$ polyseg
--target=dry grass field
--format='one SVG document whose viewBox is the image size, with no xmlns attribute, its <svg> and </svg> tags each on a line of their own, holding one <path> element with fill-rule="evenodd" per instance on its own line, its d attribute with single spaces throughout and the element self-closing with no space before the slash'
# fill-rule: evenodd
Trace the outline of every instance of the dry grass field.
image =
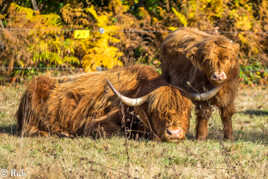
<svg viewBox="0 0 268 179">
<path fill-rule="evenodd" d="M 209 124 L 209 135 L 207 141 L 196 141 L 194 138 L 194 128 L 195 124 L 194 115 L 192 117 L 190 131 L 188 135 L 188 139 L 178 143 L 164 143 L 142 139 L 138 140 L 128 140 L 123 136 L 115 136 L 111 138 L 103 138 L 95 140 L 90 138 L 81 138 L 35 137 L 20 138 L 15 135 L 15 113 L 17 109 L 20 98 L 24 90 L 24 85 L 19 85 L 15 86 L 0 86 L 0 178 L 10 178 L 15 175 L 20 176 L 15 178 L 97 178 L 220 178 L 268 178 L 268 89 L 263 87 L 255 88 L 241 88 L 236 103 L 238 112 L 233 116 L 234 135 L 235 141 L 222 141 L 223 135 L 221 121 L 217 110 L 214 112 Z"/>
</svg>

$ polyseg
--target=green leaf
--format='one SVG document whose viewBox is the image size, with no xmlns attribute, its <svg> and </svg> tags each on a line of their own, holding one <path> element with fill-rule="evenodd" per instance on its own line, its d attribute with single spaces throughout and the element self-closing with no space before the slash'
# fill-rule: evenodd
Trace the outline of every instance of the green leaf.
<svg viewBox="0 0 268 179">
<path fill-rule="evenodd" d="M 179 12 L 174 8 L 172 8 L 172 10 L 179 20 L 184 26 L 185 27 L 187 27 L 188 23 L 188 22 L 185 16 Z"/>
</svg>

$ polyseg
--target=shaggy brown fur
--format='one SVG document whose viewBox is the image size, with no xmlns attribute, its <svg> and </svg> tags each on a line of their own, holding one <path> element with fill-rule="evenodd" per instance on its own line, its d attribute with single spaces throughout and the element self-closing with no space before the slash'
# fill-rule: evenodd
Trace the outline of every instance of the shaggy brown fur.
<svg viewBox="0 0 268 179">
<path fill-rule="evenodd" d="M 152 132 L 162 140 L 172 141 L 174 139 L 168 136 L 167 129 L 175 129 L 179 128 L 183 130 L 184 137 L 189 127 L 189 118 L 191 107 L 191 101 L 181 95 L 179 90 L 168 85 L 156 71 L 151 67 L 143 65 L 135 65 L 130 67 L 120 68 L 109 71 L 98 73 L 89 73 L 78 77 L 66 82 L 58 83 L 53 79 L 46 77 L 39 77 L 33 80 L 27 89 L 22 98 L 17 114 L 18 133 L 24 136 L 56 134 L 62 136 L 84 136 L 93 135 L 100 127 L 108 136 L 120 130 L 122 123 L 122 113 L 119 99 L 111 90 L 107 85 L 105 79 L 109 79 L 116 89 L 125 95 L 134 98 L 143 96 L 150 93 L 147 101 L 142 105 L 138 107 L 132 107 L 124 112 L 128 115 L 133 108 L 136 114 L 141 120 L 143 125 L 138 124 L 136 130 L 144 130 Z"/>
<path fill-rule="evenodd" d="M 229 40 L 225 37 L 220 35 L 211 35 L 196 29 L 186 28 L 182 28 L 170 34 L 163 42 L 161 48 L 161 66 L 164 78 L 170 83 L 188 90 L 192 92 L 203 92 L 216 86 L 222 85 L 221 89 L 216 96 L 209 100 L 204 102 L 195 102 L 197 106 L 197 118 L 196 135 L 197 139 L 206 139 L 208 132 L 208 120 L 212 112 L 212 105 L 216 105 L 220 109 L 222 122 L 224 127 L 224 138 L 232 139 L 232 126 L 231 117 L 235 111 L 234 106 L 234 101 L 237 91 L 239 80 L 239 65 L 237 57 L 239 50 L 239 45 Z"/>
</svg>

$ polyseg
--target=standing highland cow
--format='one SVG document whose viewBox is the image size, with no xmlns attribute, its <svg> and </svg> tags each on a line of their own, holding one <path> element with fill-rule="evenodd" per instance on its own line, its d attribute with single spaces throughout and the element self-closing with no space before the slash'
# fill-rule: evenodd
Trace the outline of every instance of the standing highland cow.
<svg viewBox="0 0 268 179">
<path fill-rule="evenodd" d="M 194 101 L 196 104 L 197 124 L 196 129 L 196 135 L 197 139 L 206 139 L 208 132 L 208 120 L 212 113 L 212 105 L 217 106 L 220 110 L 221 117 L 224 129 L 224 138 L 228 139 L 232 139 L 232 123 L 231 118 L 235 111 L 234 105 L 234 101 L 237 91 L 239 80 L 239 63 L 237 57 L 239 50 L 239 45 L 221 35 L 211 35 L 196 29 L 186 28 L 182 28 L 170 34 L 163 42 L 161 48 L 161 66 L 164 78 L 171 84 L 187 90 L 189 92 L 203 92 L 213 88 L 219 92 L 211 99 L 203 101 Z"/>
<path fill-rule="evenodd" d="M 183 139 L 189 127 L 189 119 L 191 107 L 191 101 L 181 95 L 178 89 L 167 84 L 165 80 L 151 67 L 143 65 L 135 65 L 130 67 L 120 68 L 108 71 L 97 73 L 88 73 L 77 77 L 65 82 L 60 83 L 55 79 L 42 76 L 33 80 L 26 90 L 21 100 L 17 114 L 17 127 L 19 135 L 25 136 L 40 135 L 46 136 L 52 134 L 63 136 L 86 136 L 94 134 L 99 129 L 110 135 L 121 129 L 123 114 L 128 115 L 132 110 L 140 119 L 141 123 L 137 125 L 135 130 L 144 130 L 153 134 L 154 137 L 164 141 L 177 141 Z M 131 107 L 122 114 L 120 101 Z M 211 93 L 201 94 L 201 97 L 209 98 Z M 130 97 L 123 96 L 121 93 Z"/>
</svg>

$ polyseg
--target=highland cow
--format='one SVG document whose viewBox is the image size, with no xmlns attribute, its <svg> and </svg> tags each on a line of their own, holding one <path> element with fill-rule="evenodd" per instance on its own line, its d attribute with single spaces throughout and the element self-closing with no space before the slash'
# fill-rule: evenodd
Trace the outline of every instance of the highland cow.
<svg viewBox="0 0 268 179">
<path fill-rule="evenodd" d="M 235 111 L 234 104 L 234 100 L 237 92 L 239 81 L 239 63 L 237 57 L 239 50 L 239 45 L 221 35 L 211 35 L 196 29 L 188 28 L 182 28 L 172 33 L 163 41 L 161 48 L 161 68 L 163 73 L 163 77 L 171 84 L 181 88 L 190 92 L 203 92 L 210 89 L 213 89 L 219 92 L 212 98 L 204 101 L 197 98 L 193 100 L 196 105 L 196 113 L 197 117 L 196 134 L 197 139 L 206 139 L 208 132 L 208 120 L 212 113 L 212 104 L 219 108 L 224 129 L 224 138 L 228 139 L 232 139 L 232 123 L 231 118 Z"/>
<path fill-rule="evenodd" d="M 171 86 L 151 67 L 143 65 L 136 65 L 128 67 L 115 69 L 108 71 L 97 73 L 88 73 L 64 82 L 59 83 L 58 80 L 43 76 L 33 79 L 22 97 L 17 113 L 17 127 L 19 135 L 24 136 L 42 135 L 40 136 L 55 135 L 71 137 L 80 136 L 89 136 L 94 135 L 100 131 L 108 136 L 120 131 L 123 121 L 124 115 L 135 115 L 140 122 L 136 122 L 136 131 L 150 132 L 153 138 L 159 139 L 163 141 L 176 141 L 184 139 L 189 127 L 189 120 L 192 102 L 187 98 L 182 96 L 179 89 Z M 197 94 L 199 95 L 207 97 L 206 94 Z M 124 104 L 120 105 L 121 101 Z"/>
</svg>

